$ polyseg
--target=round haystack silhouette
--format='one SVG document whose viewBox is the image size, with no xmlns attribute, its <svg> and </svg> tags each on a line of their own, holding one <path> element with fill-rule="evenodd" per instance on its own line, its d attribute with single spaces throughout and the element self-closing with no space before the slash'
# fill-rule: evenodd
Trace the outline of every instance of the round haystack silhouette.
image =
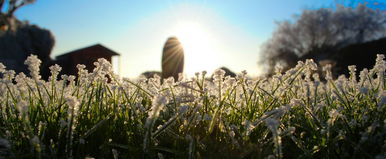
<svg viewBox="0 0 386 159">
<path fill-rule="evenodd" d="M 170 37 L 166 42 L 163 49 L 162 60 L 162 77 L 163 79 L 167 78 L 172 77 L 176 80 L 178 80 L 178 74 L 183 72 L 184 62 L 184 51 L 182 46 L 178 39 L 175 37 Z"/>
</svg>

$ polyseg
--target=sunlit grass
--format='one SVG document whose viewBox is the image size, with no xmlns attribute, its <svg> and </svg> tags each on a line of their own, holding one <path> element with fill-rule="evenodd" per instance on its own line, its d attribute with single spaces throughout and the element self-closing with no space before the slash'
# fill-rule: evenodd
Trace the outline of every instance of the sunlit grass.
<svg viewBox="0 0 386 159">
<path fill-rule="evenodd" d="M 111 66 L 106 60 L 99 60 L 94 71 L 89 73 L 80 64 L 78 79 L 71 76 L 63 76 L 56 80 L 61 67 L 51 66 L 52 76 L 49 81 L 42 81 L 38 74 L 38 59 L 34 56 L 30 56 L 27 61 L 31 74 L 30 78 L 20 74 L 15 77 L 15 72 L 4 69 L 0 64 L 0 71 L 3 75 L 0 85 L 0 156 L 7 158 L 83 158 L 87 157 L 104 158 L 371 158 L 385 156 L 386 123 L 385 62 L 379 54 L 375 68 L 361 71 L 358 79 L 354 67 L 350 67 L 351 76 L 347 78 L 343 77 L 333 80 L 328 66 L 320 75 L 316 73 L 317 65 L 310 60 L 299 64 L 284 74 L 278 73 L 271 78 L 248 79 L 246 72 L 240 73 L 236 78 L 224 77 L 224 71 L 216 70 L 211 81 L 205 72 L 196 74 L 196 77 L 174 82 L 172 78 L 163 81 L 162 85 L 158 76 L 147 80 L 143 78 L 133 80 L 120 78 L 112 73 Z"/>
</svg>

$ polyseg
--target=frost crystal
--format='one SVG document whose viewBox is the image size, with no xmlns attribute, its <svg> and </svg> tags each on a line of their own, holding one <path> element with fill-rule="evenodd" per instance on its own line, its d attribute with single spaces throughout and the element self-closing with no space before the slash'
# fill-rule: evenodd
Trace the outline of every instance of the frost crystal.
<svg viewBox="0 0 386 159">
<path fill-rule="evenodd" d="M 167 100 L 165 96 L 164 96 L 158 95 L 160 96 L 155 96 L 153 99 L 153 103 L 151 109 L 152 110 L 148 113 L 149 117 L 147 118 L 153 119 L 158 117 L 160 112 L 161 111 L 162 111 L 167 102 Z"/>
<path fill-rule="evenodd" d="M 183 106 L 181 106 L 179 110 L 179 113 L 182 114 L 183 114 L 187 112 L 189 108 L 189 106 L 185 105 Z"/>
<path fill-rule="evenodd" d="M 4 73 L 5 72 L 5 68 L 6 68 L 1 62 L 0 65 L 0 73 Z"/>
<path fill-rule="evenodd" d="M 225 74 L 225 71 L 221 69 L 216 69 L 214 72 L 213 78 L 215 81 L 219 81 L 223 79 Z"/>
<path fill-rule="evenodd" d="M 279 125 L 279 121 L 275 119 L 271 118 L 268 118 L 264 120 L 267 126 L 271 131 L 272 133 L 276 133 L 277 135 L 277 129 Z"/>
<path fill-rule="evenodd" d="M 68 106 L 68 113 L 69 121 L 71 117 L 76 117 L 78 115 L 79 109 L 79 104 L 80 104 L 77 98 L 73 96 L 67 95 L 65 98 L 66 102 Z"/>
<path fill-rule="evenodd" d="M 28 56 L 24 63 L 24 64 L 28 65 L 28 69 L 30 72 L 31 77 L 36 80 L 40 79 L 40 75 L 39 75 L 41 60 L 35 55 L 32 55 Z"/>
</svg>

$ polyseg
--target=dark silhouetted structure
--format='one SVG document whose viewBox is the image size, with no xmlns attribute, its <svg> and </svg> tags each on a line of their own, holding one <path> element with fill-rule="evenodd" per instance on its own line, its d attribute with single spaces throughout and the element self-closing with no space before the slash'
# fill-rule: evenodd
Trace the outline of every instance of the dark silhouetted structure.
<svg viewBox="0 0 386 159">
<path fill-rule="evenodd" d="M 98 60 L 96 59 L 103 58 L 104 58 L 111 63 L 112 56 L 117 56 L 121 55 L 107 48 L 100 44 L 96 44 L 91 46 L 72 51 L 56 57 L 56 59 L 55 63 L 59 64 L 62 68 L 62 74 L 73 75 L 77 75 L 78 70 L 76 69 L 77 64 L 84 64 L 89 72 L 92 72 L 95 67 L 94 62 Z"/>
<path fill-rule="evenodd" d="M 320 65 L 323 66 L 327 64 L 331 64 L 332 66 L 333 77 L 337 77 L 342 74 L 349 75 L 348 66 L 352 65 L 356 65 L 357 71 L 359 72 L 365 68 L 370 69 L 375 65 L 376 54 L 386 54 L 386 38 L 382 38 L 380 39 L 371 41 L 359 44 L 355 44 L 349 45 L 340 49 L 336 51 L 325 52 L 324 54 L 308 54 L 304 56 L 299 58 L 300 61 L 304 61 L 307 59 L 312 59 Z"/>
<path fill-rule="evenodd" d="M 356 44 L 350 45 L 339 50 L 337 54 L 335 54 L 332 58 L 335 62 L 336 60 L 336 65 L 333 69 L 338 75 L 340 74 L 344 74 L 349 75 L 348 66 L 352 65 L 356 65 L 357 71 L 361 71 L 365 68 L 372 69 L 375 64 L 376 55 L 379 54 L 385 54 L 386 52 L 386 38 L 382 38 L 382 39 L 372 41 L 360 44 Z"/>
<path fill-rule="evenodd" d="M 165 78 L 172 77 L 176 80 L 178 80 L 178 74 L 183 72 L 184 62 L 184 51 L 181 44 L 177 38 L 175 37 L 170 37 L 166 42 L 163 49 L 162 60 L 162 76 L 163 80 Z"/>
<path fill-rule="evenodd" d="M 148 78 L 146 79 L 152 78 L 156 75 L 158 75 L 160 78 L 162 75 L 162 73 L 158 71 L 148 71 L 144 72 L 140 75 L 142 75 L 146 78 Z"/>
<path fill-rule="evenodd" d="M 236 74 L 228 68 L 226 67 L 221 67 L 220 69 L 224 70 L 225 72 L 225 73 L 224 77 L 228 76 L 232 77 L 236 77 Z"/>
</svg>

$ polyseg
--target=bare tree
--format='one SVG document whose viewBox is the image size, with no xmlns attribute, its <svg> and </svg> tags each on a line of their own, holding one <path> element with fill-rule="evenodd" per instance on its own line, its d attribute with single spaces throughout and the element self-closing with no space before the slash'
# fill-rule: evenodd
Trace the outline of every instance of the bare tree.
<svg viewBox="0 0 386 159">
<path fill-rule="evenodd" d="M 341 5 L 337 5 L 336 9 L 329 9 L 323 8 L 315 10 L 304 10 L 300 16 L 295 16 L 295 22 L 286 21 L 278 23 L 278 27 L 271 38 L 263 46 L 261 50 L 262 60 L 258 62 L 268 67 L 267 73 L 272 73 L 275 66 L 280 66 L 285 70 L 295 65 L 298 60 L 307 57 L 319 58 L 318 60 L 322 60 L 334 53 L 341 48 L 351 44 L 367 42 L 368 41 L 378 39 L 386 35 L 386 11 L 377 9 L 370 8 L 364 4 L 360 4 L 355 8 L 349 7 L 345 7 Z"/>
<path fill-rule="evenodd" d="M 8 3 L 8 7 L 5 13 L 8 16 L 12 16 L 16 10 L 23 6 L 30 4 L 35 2 L 37 0 L 0 0 L 0 10 L 2 10 L 2 8 L 4 5 L 4 3 Z"/>
</svg>

